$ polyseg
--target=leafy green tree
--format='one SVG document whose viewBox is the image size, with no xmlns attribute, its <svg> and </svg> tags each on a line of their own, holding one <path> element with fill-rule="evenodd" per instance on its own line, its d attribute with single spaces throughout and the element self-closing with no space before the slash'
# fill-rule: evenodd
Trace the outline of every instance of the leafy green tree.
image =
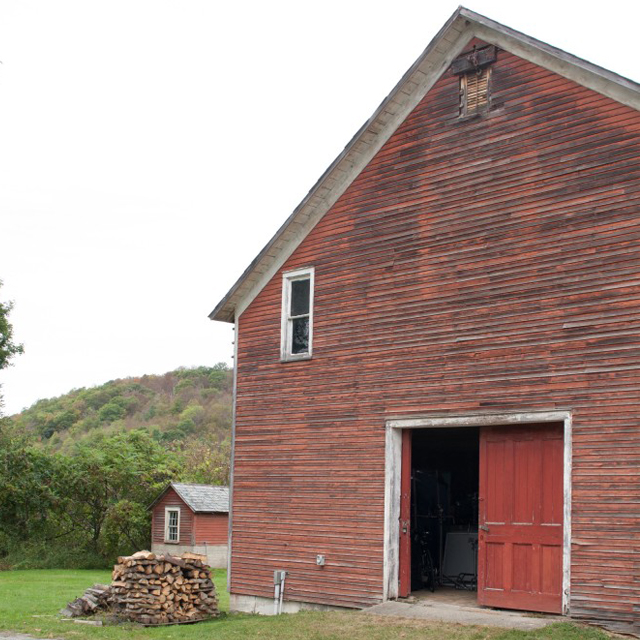
<svg viewBox="0 0 640 640">
<path fill-rule="evenodd" d="M 143 420 L 147 421 L 153 419 L 157 414 L 157 407 L 155 404 L 151 404 L 143 414 L 142 416 Z"/>
<path fill-rule="evenodd" d="M 103 553 L 111 558 L 121 555 L 127 555 L 133 550 L 140 550 L 144 548 L 149 548 L 150 530 L 149 515 L 146 504 L 127 499 L 121 499 L 110 506 L 104 523 L 103 540 Z"/>
<path fill-rule="evenodd" d="M 9 365 L 11 358 L 18 354 L 23 353 L 23 345 L 15 344 L 13 340 L 13 328 L 8 318 L 9 314 L 13 307 L 13 302 L 0 302 L 0 369 L 4 369 Z M 0 288 L 3 282 L 0 279 Z"/>
<path fill-rule="evenodd" d="M 80 394 L 80 399 L 90 407 L 97 410 L 110 401 L 113 397 L 119 393 L 118 388 L 108 383 L 97 388 L 83 389 Z"/>
<path fill-rule="evenodd" d="M 226 363 L 221 362 L 216 364 L 211 370 L 208 376 L 209 382 L 215 389 L 222 389 L 231 382 L 230 370 Z"/>
<path fill-rule="evenodd" d="M 183 437 L 187 435 L 191 434 L 196 430 L 196 426 L 193 420 L 189 418 L 181 418 L 178 422 L 176 426 L 176 432 L 178 432 L 178 437 Z"/>
<path fill-rule="evenodd" d="M 120 405 L 112 401 L 106 404 L 101 407 L 98 413 L 99 419 L 103 422 L 111 423 L 124 417 L 127 411 Z"/>
<path fill-rule="evenodd" d="M 46 439 L 50 438 L 55 432 L 70 429 L 75 424 L 79 417 L 79 413 L 71 409 L 61 410 L 57 413 L 49 414 L 42 423 L 42 437 Z"/>
<path fill-rule="evenodd" d="M 195 404 L 189 406 L 183 410 L 180 416 L 181 419 L 190 420 L 196 425 L 201 425 L 206 417 L 206 413 L 204 408 L 199 405 Z"/>
<path fill-rule="evenodd" d="M 186 404 L 184 399 L 178 396 L 173 403 L 170 409 L 170 412 L 175 415 L 179 415 L 184 409 Z"/>
<path fill-rule="evenodd" d="M 184 443 L 180 454 L 182 465 L 180 476 L 180 481 L 217 485 L 228 485 L 230 474 L 230 460 L 231 444 L 230 440 L 226 439 L 220 443 L 204 440 L 200 438 L 191 438 Z"/>
<path fill-rule="evenodd" d="M 116 396 L 112 401 L 113 403 L 118 405 L 124 409 L 126 415 L 131 415 L 138 409 L 139 405 L 139 401 L 135 397 L 129 396 Z"/>
<path fill-rule="evenodd" d="M 52 524 L 50 513 L 59 505 L 59 499 L 56 491 L 57 459 L 31 446 L 25 438 L 15 433 L 8 419 L 0 419 L 0 531 L 6 539 L 20 539 L 24 540 L 37 536 L 43 537 L 56 534 L 51 532 Z"/>
<path fill-rule="evenodd" d="M 0 302 L 0 371 L 10 365 L 10 361 L 15 355 L 23 353 L 24 349 L 23 345 L 15 343 L 13 339 L 13 327 L 8 317 L 13 307 L 13 302 Z M 0 394 L 0 411 L 2 407 L 2 397 Z M 3 285 L 0 279 L 0 287 Z"/>
<path fill-rule="evenodd" d="M 176 473 L 175 462 L 167 452 L 144 431 L 136 430 L 104 438 L 98 438 L 83 441 L 76 445 L 74 455 L 67 458 L 62 473 L 61 489 L 66 504 L 65 509 L 70 520 L 87 534 L 90 546 L 96 550 L 100 549 L 102 532 L 110 517 L 118 521 L 114 513 L 115 506 L 125 500 L 146 507 Z M 143 529 L 139 523 L 136 531 L 123 533 L 124 538 L 149 540 L 149 518 L 147 513 Z M 117 548 L 120 543 L 116 543 L 112 539 L 110 545 Z"/>
</svg>

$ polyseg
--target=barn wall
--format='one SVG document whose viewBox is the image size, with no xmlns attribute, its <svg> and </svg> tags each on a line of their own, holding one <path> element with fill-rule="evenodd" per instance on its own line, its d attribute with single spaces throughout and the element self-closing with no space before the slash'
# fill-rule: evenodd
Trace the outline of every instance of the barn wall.
<svg viewBox="0 0 640 640">
<path fill-rule="evenodd" d="M 273 597 L 273 570 L 288 569 L 287 599 L 356 608 L 381 601 L 383 586 L 384 423 L 387 418 L 399 415 L 570 409 L 573 413 L 573 533 L 570 606 L 572 615 L 631 624 L 640 598 L 632 550 L 636 547 L 640 493 L 640 215 L 640 113 L 503 51 L 493 69 L 493 111 L 479 119 L 458 119 L 458 79 L 445 74 L 289 259 L 283 270 L 315 266 L 314 356 L 310 361 L 280 363 L 280 312 L 282 271 L 276 275 L 239 318 L 231 592 L 242 596 Z M 316 567 L 316 554 L 326 555 L 326 567 Z"/>
<path fill-rule="evenodd" d="M 164 544 L 165 512 L 165 507 L 181 507 L 180 520 L 180 544 L 185 544 L 189 545 L 193 544 L 193 511 L 187 506 L 171 486 L 154 507 L 152 513 L 152 544 Z"/>
</svg>

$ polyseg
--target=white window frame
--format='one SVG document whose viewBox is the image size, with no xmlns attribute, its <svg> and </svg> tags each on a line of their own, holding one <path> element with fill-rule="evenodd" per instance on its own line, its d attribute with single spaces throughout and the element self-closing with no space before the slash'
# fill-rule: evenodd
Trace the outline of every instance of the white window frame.
<svg viewBox="0 0 640 640">
<path fill-rule="evenodd" d="M 165 526 L 164 539 L 165 543 L 174 544 L 179 544 L 180 540 L 180 527 L 181 511 L 180 507 L 165 507 Z M 177 512 L 177 538 L 174 540 L 170 539 L 169 522 L 170 522 L 169 517 L 170 512 Z"/>
<path fill-rule="evenodd" d="M 281 320 L 281 361 L 295 361 L 308 359 L 312 357 L 313 334 L 314 269 L 313 266 L 283 273 Z M 307 279 L 310 281 L 309 301 L 309 347 L 308 352 L 296 354 L 292 353 L 292 336 L 293 319 L 301 316 L 291 316 L 289 312 L 291 307 L 291 286 L 292 282 Z"/>
</svg>

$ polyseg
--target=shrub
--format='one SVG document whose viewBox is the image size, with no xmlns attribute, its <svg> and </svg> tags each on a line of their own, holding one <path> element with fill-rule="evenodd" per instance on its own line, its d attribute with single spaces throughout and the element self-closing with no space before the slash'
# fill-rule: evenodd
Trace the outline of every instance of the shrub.
<svg viewBox="0 0 640 640">
<path fill-rule="evenodd" d="M 188 435 L 194 432 L 196 427 L 194 421 L 189 418 L 181 418 L 176 426 L 176 430 L 180 432 L 181 436 Z"/>
<path fill-rule="evenodd" d="M 114 402 L 110 402 L 101 407 L 98 413 L 98 416 L 101 421 L 110 423 L 120 419 L 124 417 L 126 413 L 125 408 Z"/>
<path fill-rule="evenodd" d="M 5 569 L 19 570 L 30 569 L 103 569 L 111 567 L 113 563 L 110 559 L 106 559 L 99 554 L 68 540 L 63 542 L 49 543 L 44 541 L 36 542 L 23 542 L 13 545 L 8 552 L 0 561 Z"/>
<path fill-rule="evenodd" d="M 191 420 L 194 424 L 199 426 L 203 423 L 206 414 L 205 410 L 202 406 L 195 404 L 196 405 L 191 405 L 184 409 L 180 415 L 180 420 Z"/>
</svg>

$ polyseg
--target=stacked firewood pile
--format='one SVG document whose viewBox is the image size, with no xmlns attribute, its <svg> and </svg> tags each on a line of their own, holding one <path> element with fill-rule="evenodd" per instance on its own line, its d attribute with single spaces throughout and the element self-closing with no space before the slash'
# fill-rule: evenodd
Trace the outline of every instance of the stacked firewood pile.
<svg viewBox="0 0 640 640">
<path fill-rule="evenodd" d="M 83 595 L 75 600 L 67 604 L 66 608 L 61 610 L 61 614 L 68 617 L 88 616 L 108 609 L 111 607 L 111 586 L 96 584 L 92 587 L 87 589 Z"/>
<path fill-rule="evenodd" d="M 147 625 L 174 624 L 184 622 L 194 622 L 219 615 L 217 598 L 209 567 L 205 563 L 206 557 L 198 554 L 185 553 L 181 556 L 157 555 L 144 550 L 129 556 L 119 557 L 112 574 L 113 582 L 109 585 L 95 585 L 61 611 L 64 616 L 73 617 L 92 615 L 101 611 L 114 614 L 115 618 Z"/>
<path fill-rule="evenodd" d="M 168 555 L 157 555 L 144 550 L 131 556 L 119 557 L 112 574 L 111 597 L 114 612 L 127 620 L 147 625 L 195 621 L 219 615 L 217 599 L 209 567 L 204 563 L 205 557 L 197 554 L 185 553 L 180 557 Z"/>
</svg>

